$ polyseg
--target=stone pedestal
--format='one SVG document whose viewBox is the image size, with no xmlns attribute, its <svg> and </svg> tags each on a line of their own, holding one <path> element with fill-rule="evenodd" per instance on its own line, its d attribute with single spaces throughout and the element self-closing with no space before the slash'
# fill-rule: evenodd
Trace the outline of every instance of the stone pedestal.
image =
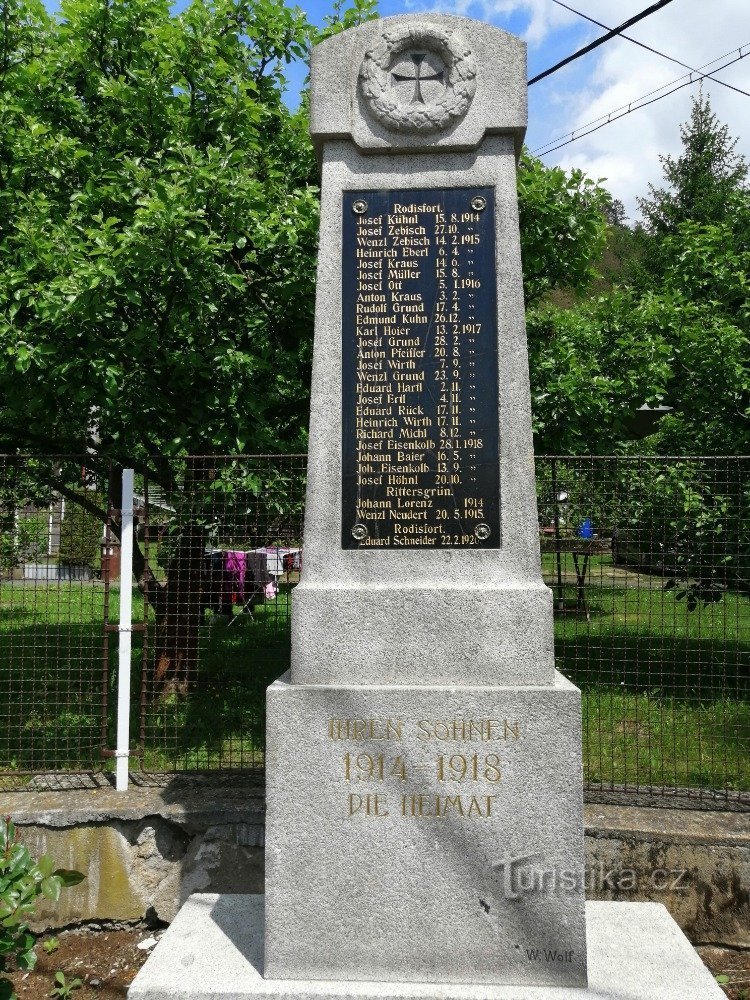
<svg viewBox="0 0 750 1000">
<path fill-rule="evenodd" d="M 267 760 L 266 975 L 273 979 L 300 979 L 585 985 L 580 692 L 558 674 L 554 687 L 494 688 L 321 686 L 275 683 L 268 691 Z M 529 961 L 528 951 L 560 955 L 560 961 Z"/>
<path fill-rule="evenodd" d="M 551 594 L 541 578 L 516 190 L 516 157 L 526 124 L 525 47 L 520 40 L 485 24 L 442 15 L 394 17 L 342 33 L 314 50 L 312 65 L 312 132 L 322 168 L 322 193 L 303 577 L 293 595 L 291 676 L 268 689 L 267 738 L 268 831 L 265 914 L 265 975 L 273 979 L 586 986 L 580 693 L 554 671 Z M 555 955 L 553 960 L 528 959 L 527 953 Z"/>
<path fill-rule="evenodd" d="M 498 29 L 464 18 L 428 14 L 387 18 L 338 35 L 313 50 L 311 129 L 321 165 L 321 215 L 305 529 L 305 571 L 294 594 L 292 676 L 294 684 L 553 684 L 552 599 L 541 579 L 516 185 L 516 158 L 526 128 L 526 55 L 524 42 Z M 484 519 L 465 518 L 467 493 L 483 499 Z M 475 530 L 478 521 L 488 526 L 489 538 L 454 542 Z M 371 461 L 346 462 L 349 446 Z M 401 392 L 420 374 L 422 391 Z M 370 534 L 355 544 L 351 532 L 359 527 Z M 397 348 L 402 344 L 416 345 L 414 358 Z M 451 457 L 460 455 L 457 484 Z M 420 296 L 420 301 L 396 301 L 397 296 Z M 413 460 L 399 460 L 399 444 Z M 385 302 L 358 301 L 383 294 Z M 445 275 L 434 278 L 441 258 Z M 490 525 L 489 503 L 497 502 Z"/>
</svg>

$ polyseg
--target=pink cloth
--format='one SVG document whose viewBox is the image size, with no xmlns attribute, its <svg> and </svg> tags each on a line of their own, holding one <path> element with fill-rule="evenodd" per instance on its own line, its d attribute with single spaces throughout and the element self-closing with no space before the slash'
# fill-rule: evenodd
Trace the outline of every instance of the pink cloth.
<svg viewBox="0 0 750 1000">
<path fill-rule="evenodd" d="M 245 583 L 247 568 L 247 554 L 242 551 L 227 550 L 224 554 L 224 595 L 225 603 L 230 604 L 236 599 L 244 603 L 245 599 Z"/>
</svg>

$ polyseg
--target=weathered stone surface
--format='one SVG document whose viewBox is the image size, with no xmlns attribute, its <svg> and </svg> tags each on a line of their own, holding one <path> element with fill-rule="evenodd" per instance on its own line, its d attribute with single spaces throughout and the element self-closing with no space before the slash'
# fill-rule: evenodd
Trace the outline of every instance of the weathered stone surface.
<svg viewBox="0 0 750 1000">
<path fill-rule="evenodd" d="M 527 119 L 526 70 L 526 46 L 521 40 L 499 29 L 470 19 L 432 13 L 403 15 L 371 22 L 354 31 L 342 32 L 312 50 L 312 86 L 319 97 L 311 107 L 311 134 L 319 151 L 325 142 L 349 136 L 360 150 L 375 152 L 418 150 L 425 142 L 425 134 L 416 129 L 409 131 L 388 129 L 381 118 L 370 113 L 366 94 L 357 83 L 366 54 L 379 48 L 385 35 L 395 35 L 407 28 L 437 29 L 450 37 L 455 35 L 470 54 L 468 71 L 476 64 L 475 91 L 465 113 L 448 119 L 443 131 L 428 130 L 426 139 L 440 151 L 476 149 L 486 135 L 508 134 L 515 144 L 516 153 L 520 153 Z M 426 47 L 423 36 L 419 47 Z"/>
<path fill-rule="evenodd" d="M 64 892 L 56 905 L 40 899 L 33 928 L 39 930 L 92 920 L 128 921 L 151 916 L 169 922 L 190 894 L 202 890 L 225 891 L 242 886 L 244 892 L 260 891 L 263 886 L 263 797 L 255 787 L 235 782 L 232 788 L 215 778 L 213 789 L 204 782 L 174 782 L 161 789 L 132 789 L 124 794 L 106 788 L 82 792 L 10 793 L 2 797 L 1 809 L 14 817 L 23 839 L 33 855 L 50 854 L 58 866 L 80 870 L 87 875 L 85 882 Z"/>
<path fill-rule="evenodd" d="M 679 811 L 670 809 L 629 808 L 590 805 L 586 809 L 586 863 L 588 876 L 587 897 L 604 900 L 625 899 L 651 900 L 664 903 L 692 943 L 720 943 L 743 948 L 750 946 L 750 825 L 747 814 Z"/>
<path fill-rule="evenodd" d="M 259 896 L 203 896 L 192 896 L 130 987 L 128 1000 L 247 1000 L 257 997 L 291 1000 L 334 998 L 338 1000 L 484 1000 L 721 1000 L 725 995 L 664 908 L 654 903 L 588 903 L 586 908 L 589 961 L 589 989 L 484 985 L 273 980 L 263 977 L 263 898 Z"/>
<path fill-rule="evenodd" d="M 349 142 L 328 142 L 324 154 L 319 266 L 318 273 L 305 532 L 305 571 L 293 595 L 292 638 L 292 679 L 294 683 L 431 684 L 480 685 L 553 684 L 552 595 L 541 580 L 524 312 L 519 246 L 515 163 L 512 140 L 504 135 L 486 139 L 476 154 L 361 155 Z M 497 242 L 500 476 L 502 549 L 497 550 L 343 551 L 341 547 L 341 397 L 342 393 L 341 190 L 390 188 L 398 184 L 405 187 L 478 186 L 495 188 Z"/>
<path fill-rule="evenodd" d="M 267 695 L 266 977 L 273 978 L 585 985 L 580 691 L 558 674 L 555 688 L 322 687 L 274 683 Z M 528 962 L 525 949 L 545 949 L 567 955 L 562 963 Z"/>
<path fill-rule="evenodd" d="M 366 110 L 390 131 L 426 134 L 442 131 L 455 124 L 466 115 L 476 91 L 476 59 L 459 30 L 448 30 L 443 26 L 424 22 L 416 25 L 411 18 L 408 23 L 382 25 L 378 40 L 366 53 L 361 65 L 359 95 Z M 393 64 L 408 58 L 407 52 L 416 48 L 424 50 L 426 58 L 435 55 L 434 63 L 440 77 L 437 94 L 417 102 L 403 103 L 394 93 L 391 85 Z M 404 72 L 411 72 L 407 61 Z M 447 78 L 443 87 L 442 75 Z"/>
<path fill-rule="evenodd" d="M 87 877 L 80 885 L 64 892 L 56 905 L 41 899 L 37 909 L 34 926 L 36 930 L 89 920 L 137 920 L 147 916 L 170 922 L 191 893 L 204 890 L 225 891 L 242 886 L 249 891 L 259 891 L 263 886 L 263 850 L 258 844 L 263 832 L 254 827 L 255 837 L 249 837 L 242 826 L 214 826 L 191 836 L 175 824 L 155 817 L 136 823 L 113 821 L 109 824 L 85 825 L 70 829 L 37 827 L 23 831 L 24 842 L 36 856 L 48 852 L 59 866 L 83 871 Z"/>
<path fill-rule="evenodd" d="M 100 776 L 95 787 L 79 791 L 63 790 L 4 792 L 0 800 L 1 812 L 11 814 L 18 824 L 60 827 L 107 822 L 111 820 L 140 820 L 151 815 L 177 823 L 189 832 L 203 832 L 209 824 L 224 825 L 236 823 L 262 826 L 264 810 L 263 776 L 254 778 L 252 771 L 239 778 L 218 773 L 207 776 L 191 775 L 183 777 L 165 776 L 159 785 L 152 778 L 146 784 L 137 773 L 131 774 L 129 790 L 125 792 L 115 791 L 110 777 Z"/>
<path fill-rule="evenodd" d="M 24 839 L 38 854 L 47 850 L 56 858 L 75 858 L 75 867 L 85 871 L 122 852 L 124 858 L 106 892 L 92 894 L 88 883 L 65 892 L 58 908 L 44 904 L 34 929 L 57 928 L 69 922 L 142 919 L 152 906 L 159 917 L 176 912 L 185 896 L 193 891 L 263 891 L 264 798 L 253 784 L 223 782 L 216 776 L 209 782 L 195 776 L 178 782 L 180 802 L 172 784 L 162 789 L 132 787 L 128 793 L 115 793 L 109 786 L 96 791 L 4 793 L 0 799 L 0 808 L 20 823 Z M 626 901 L 652 900 L 664 904 L 692 943 L 713 942 L 750 949 L 750 824 L 746 813 L 592 804 L 584 806 L 587 898 Z M 186 851 L 164 867 L 165 875 L 155 896 L 147 889 L 156 861 L 145 867 L 130 855 L 146 820 L 151 828 L 166 827 L 189 838 Z M 178 878 L 168 877 L 169 864 L 180 868 Z M 117 839 L 107 847 L 99 845 L 115 833 Z M 152 842 L 157 846 L 170 839 L 161 835 Z M 666 871 L 688 875 L 665 877 Z M 86 849 L 80 848 L 81 826 Z"/>
</svg>

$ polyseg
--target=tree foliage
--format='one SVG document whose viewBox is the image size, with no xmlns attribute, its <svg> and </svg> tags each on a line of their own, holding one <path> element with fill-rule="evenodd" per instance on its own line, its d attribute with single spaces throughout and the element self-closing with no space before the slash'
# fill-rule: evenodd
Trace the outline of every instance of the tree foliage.
<svg viewBox="0 0 750 1000">
<path fill-rule="evenodd" d="M 85 448 L 134 460 L 182 452 L 299 446 L 304 422 L 312 320 L 312 293 L 317 223 L 316 173 L 303 114 L 290 112 L 283 103 L 284 64 L 305 54 L 311 31 L 303 16 L 278 0 L 195 2 L 173 17 L 165 0 L 65 0 L 60 19 L 49 19 L 42 8 L 4 0 L 6 61 L 0 109 L 5 125 L 0 142 L 0 351 L 0 434 L 5 444 L 71 451 Z"/>
<path fill-rule="evenodd" d="M 207 455 L 236 451 L 298 450 L 305 441 L 311 354 L 318 213 L 317 170 L 307 130 L 306 105 L 292 112 L 284 101 L 286 65 L 305 56 L 319 34 L 300 11 L 279 0 L 193 0 L 181 14 L 173 13 L 167 0 L 63 0 L 59 16 L 49 16 L 38 0 L 0 0 L 0 52 L 4 53 L 0 99 L 0 377 L 0 449 L 87 454 L 86 467 L 106 474 L 110 459 L 116 509 L 119 466 L 131 465 L 171 492 L 181 487 L 179 458 L 189 452 Z M 201 583 L 169 574 L 166 583 L 158 583 L 135 544 L 135 571 L 160 623 L 156 654 L 164 675 L 194 656 Z M 206 537 L 199 519 L 187 525 L 175 548 L 175 558 L 198 568 Z M 335 7 L 323 34 L 335 33 L 372 15 L 373 0 L 356 0 L 351 8 Z M 52 475 L 56 490 L 100 519 L 104 516 L 95 498 L 70 488 L 61 475 Z M 194 467 L 194 474 L 211 476 L 210 461 Z"/>
<path fill-rule="evenodd" d="M 618 292 L 586 302 L 572 309 L 563 309 L 548 305 L 531 311 L 527 318 L 536 452 L 580 454 L 585 453 L 611 454 L 629 437 L 635 401 L 656 404 L 663 395 L 670 372 L 670 347 L 663 331 L 663 319 L 660 303 L 653 299 L 640 301 L 629 292 Z"/>
<path fill-rule="evenodd" d="M 750 445 L 750 191 L 747 186 L 747 165 L 735 152 L 736 142 L 712 112 L 708 99 L 701 96 L 694 100 L 690 119 L 681 129 L 683 152 L 677 159 L 663 158 L 664 174 L 670 188 L 652 192 L 652 200 L 642 203 L 650 230 L 646 256 L 648 270 L 640 282 L 645 294 L 659 297 L 670 312 L 671 372 L 666 395 L 676 412 L 662 423 L 654 446 L 672 453 L 746 453 Z"/>
<path fill-rule="evenodd" d="M 694 100 L 690 120 L 680 129 L 684 148 L 679 158 L 662 157 L 666 187 L 651 187 L 651 197 L 640 202 L 648 225 L 628 231 L 620 206 L 605 206 L 608 222 L 608 256 L 617 257 L 597 289 L 601 294 L 564 310 L 545 306 L 530 313 L 529 332 L 537 450 L 584 452 L 609 452 L 636 447 L 670 454 L 747 452 L 750 445 L 750 195 L 745 184 L 747 170 L 726 127 L 718 122 L 706 97 Z M 666 403 L 675 408 L 648 442 L 632 443 L 632 417 L 639 406 Z"/>
<path fill-rule="evenodd" d="M 567 173 L 560 167 L 547 168 L 539 160 L 525 151 L 519 164 L 518 188 L 522 258 L 526 301 L 529 306 L 557 287 L 577 291 L 585 289 L 595 274 L 595 266 L 602 253 L 606 236 L 606 210 L 610 200 L 608 193 L 596 182 L 577 169 Z"/>
<path fill-rule="evenodd" d="M 80 500 L 84 499 L 83 491 L 77 490 L 66 507 L 65 513 L 60 526 L 59 559 L 62 564 L 74 566 L 94 566 L 99 555 L 103 533 L 103 524 L 99 518 L 81 505 Z M 89 495 L 88 499 L 98 505 L 103 503 L 103 498 Z"/>
<path fill-rule="evenodd" d="M 708 226 L 726 220 L 733 195 L 744 184 L 749 169 L 743 158 L 736 154 L 737 139 L 731 138 L 727 125 L 721 124 L 712 110 L 709 97 L 702 93 L 692 102 L 690 119 L 679 128 L 683 147 L 681 155 L 675 158 L 668 155 L 659 157 L 668 187 L 659 188 L 649 184 L 650 197 L 639 199 L 639 206 L 649 231 L 660 236 L 676 234 L 682 222 Z"/>
<path fill-rule="evenodd" d="M 284 104 L 285 67 L 319 37 L 300 12 L 277 0 L 196 0 L 175 16 L 165 0 L 64 0 L 59 18 L 50 17 L 36 0 L 0 0 L 3 79 L 0 108 L 5 124 L 0 149 L 0 447 L 67 452 L 84 451 L 142 465 L 185 453 L 295 449 L 304 445 L 312 336 L 318 212 L 317 172 L 307 131 L 306 101 L 296 113 Z M 526 295 L 531 302 L 553 286 L 584 286 L 602 241 L 604 192 L 580 173 L 545 168 L 526 154 L 519 179 Z M 372 16 L 372 0 L 359 0 L 349 8 L 336 5 L 323 34 L 335 33 Z"/>
</svg>

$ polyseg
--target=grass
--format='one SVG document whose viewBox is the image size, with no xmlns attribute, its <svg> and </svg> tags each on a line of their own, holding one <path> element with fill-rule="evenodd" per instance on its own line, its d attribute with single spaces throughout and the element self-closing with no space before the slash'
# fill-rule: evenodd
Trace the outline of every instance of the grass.
<svg viewBox="0 0 750 1000">
<path fill-rule="evenodd" d="M 106 679 L 103 660 L 104 589 L 100 584 L 76 583 L 46 584 L 38 582 L 34 586 L 20 583 L 0 585 L 0 771 L 112 770 L 112 759 L 101 756 L 101 746 L 114 747 L 117 674 L 117 632 L 110 633 Z M 265 688 L 289 666 L 289 595 L 283 591 L 276 600 L 257 609 L 254 616 L 236 614 L 232 623 L 222 617 L 200 629 L 199 677 L 187 699 L 176 694 L 147 701 L 142 727 L 140 714 L 144 634 L 134 631 L 131 682 L 131 737 L 142 749 L 142 767 L 152 771 L 248 767 L 262 764 L 265 721 Z M 143 598 L 133 589 L 133 622 L 143 621 Z M 118 590 L 111 590 L 110 621 L 117 621 Z"/>
<path fill-rule="evenodd" d="M 279 598 L 257 609 L 253 617 L 235 614 L 234 619 L 219 618 L 209 627 L 204 628 L 201 640 L 199 680 L 187 697 L 172 695 L 149 708 L 146 719 L 144 767 L 151 771 L 254 767 L 263 765 L 265 718 L 265 693 L 267 686 L 288 669 L 290 656 L 288 595 L 282 593 Z"/>
<path fill-rule="evenodd" d="M 750 601 L 743 595 L 727 594 L 720 603 L 691 612 L 656 578 L 614 568 L 608 556 L 591 556 L 585 592 L 588 616 L 577 605 L 576 581 L 570 555 L 563 566 L 562 608 L 555 617 L 557 667 L 583 690 L 584 700 L 583 739 L 586 776 L 593 783 L 750 790 Z M 104 730 L 108 747 L 113 747 L 117 641 L 111 637 L 108 678 L 104 684 L 102 656 L 103 587 L 96 584 L 71 583 L 30 585 L 0 585 L 0 771 L 47 771 L 57 769 L 103 769 L 100 751 Z M 251 615 L 219 620 L 201 629 L 199 678 L 187 698 L 176 694 L 147 704 L 142 729 L 139 714 L 143 635 L 134 632 L 131 734 L 142 747 L 144 769 L 159 771 L 249 767 L 263 764 L 265 687 L 289 667 L 289 599 L 285 591 Z M 554 556 L 544 554 L 544 577 L 551 586 L 556 582 Z M 134 590 L 134 621 L 143 617 L 142 598 Z M 111 618 L 116 618 L 117 590 L 112 591 Z M 106 692 L 109 708 L 102 723 L 102 694 Z"/>
<path fill-rule="evenodd" d="M 614 567 L 609 556 L 591 556 L 585 591 L 588 615 L 579 607 L 576 580 L 571 556 L 564 559 L 562 596 L 557 589 L 554 555 L 543 555 L 543 574 L 564 606 L 555 617 L 557 667 L 583 690 L 583 734 L 586 777 L 594 783 L 749 790 L 750 786 L 750 603 L 746 595 L 726 593 L 721 602 L 689 611 L 674 591 L 665 591 L 663 579 Z"/>
</svg>

